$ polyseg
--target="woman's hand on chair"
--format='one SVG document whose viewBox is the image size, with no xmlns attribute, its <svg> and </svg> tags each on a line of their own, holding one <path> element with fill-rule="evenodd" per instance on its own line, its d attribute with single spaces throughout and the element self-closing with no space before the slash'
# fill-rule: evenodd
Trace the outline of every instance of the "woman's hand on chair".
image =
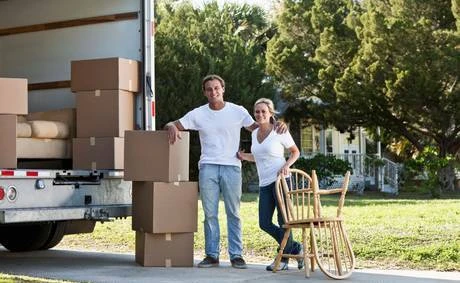
<svg viewBox="0 0 460 283">
<path fill-rule="evenodd" d="M 278 174 L 282 174 L 283 176 L 287 176 L 289 173 L 290 165 L 289 167 L 286 163 L 278 172 Z"/>
</svg>

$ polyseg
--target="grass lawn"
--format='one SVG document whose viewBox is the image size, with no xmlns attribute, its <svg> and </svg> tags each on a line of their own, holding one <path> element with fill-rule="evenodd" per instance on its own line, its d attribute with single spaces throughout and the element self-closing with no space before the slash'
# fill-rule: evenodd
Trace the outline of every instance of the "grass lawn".
<svg viewBox="0 0 460 283">
<path fill-rule="evenodd" d="M 421 197 L 416 197 L 412 194 L 395 197 L 374 193 L 367 193 L 363 196 L 348 194 L 344 210 L 345 220 L 345 226 L 348 232 L 356 255 L 358 268 L 403 269 L 425 269 L 447 271 L 460 271 L 460 196 L 456 195 L 448 199 L 429 199 Z M 131 218 L 102 223 L 98 223 L 93 234 L 69 235 L 64 237 L 63 241 L 59 244 L 58 248 L 81 249 L 88 249 L 96 251 L 134 253 L 134 233 L 131 229 Z M 244 256 L 248 262 L 271 262 L 276 250 L 276 243 L 272 238 L 259 229 L 257 208 L 258 202 L 258 194 L 244 194 L 241 206 L 241 215 L 243 223 Z M 204 244 L 203 227 L 202 223 L 203 215 L 200 202 L 199 211 L 198 231 L 195 235 L 195 256 L 199 257 L 203 256 Z M 221 259 L 229 258 L 226 251 L 227 243 L 226 223 L 223 203 L 221 202 L 219 214 L 221 226 Z M 328 205 L 327 199 L 323 198 L 323 206 L 326 210 Z M 300 240 L 300 234 L 295 234 L 296 238 Z"/>
</svg>

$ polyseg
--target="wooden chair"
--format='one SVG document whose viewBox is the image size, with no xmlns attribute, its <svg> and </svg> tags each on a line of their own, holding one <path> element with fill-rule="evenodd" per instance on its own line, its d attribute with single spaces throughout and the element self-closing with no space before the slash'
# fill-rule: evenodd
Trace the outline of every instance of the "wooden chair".
<svg viewBox="0 0 460 283">
<path fill-rule="evenodd" d="M 313 169 L 311 177 L 303 171 L 296 169 L 290 169 L 291 174 L 287 181 L 285 178 L 279 177 L 276 184 L 276 191 L 278 201 L 284 222 L 283 228 L 286 229 L 283 240 L 280 246 L 279 252 L 276 258 L 274 272 L 278 269 L 282 257 L 294 258 L 303 257 L 305 261 L 305 276 L 310 277 L 310 268 L 313 272 L 316 264 L 328 276 L 334 279 L 343 279 L 349 277 L 354 269 L 355 265 L 355 257 L 347 234 L 343 226 L 343 218 L 342 211 L 350 177 L 350 172 L 346 173 L 342 186 L 339 188 L 334 188 L 320 189 L 318 179 L 315 171 Z M 290 233 L 293 228 L 302 229 L 302 241 L 304 248 L 304 255 L 283 254 Z M 322 208 L 321 199 L 321 195 L 330 195 L 332 194 L 338 194 L 338 198 L 337 209 L 333 215 L 327 213 Z M 307 229 L 308 231 L 308 244 L 307 246 Z"/>
</svg>

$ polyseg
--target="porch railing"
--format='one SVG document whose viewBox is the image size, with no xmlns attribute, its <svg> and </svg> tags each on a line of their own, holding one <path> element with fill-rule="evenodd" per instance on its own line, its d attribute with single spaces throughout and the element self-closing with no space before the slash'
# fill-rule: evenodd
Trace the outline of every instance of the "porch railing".
<svg viewBox="0 0 460 283">
<path fill-rule="evenodd" d="M 333 156 L 338 159 L 348 161 L 353 170 L 353 174 L 351 177 L 351 187 L 356 187 L 360 190 L 366 187 L 375 188 L 383 192 L 397 194 L 399 189 L 399 174 L 401 165 L 397 164 L 386 158 L 377 159 L 375 156 L 363 154 L 339 154 L 329 153 L 328 156 Z M 308 158 L 314 157 L 317 153 L 310 153 L 306 154 L 302 154 L 303 157 Z M 358 183 L 362 181 L 362 185 Z"/>
</svg>

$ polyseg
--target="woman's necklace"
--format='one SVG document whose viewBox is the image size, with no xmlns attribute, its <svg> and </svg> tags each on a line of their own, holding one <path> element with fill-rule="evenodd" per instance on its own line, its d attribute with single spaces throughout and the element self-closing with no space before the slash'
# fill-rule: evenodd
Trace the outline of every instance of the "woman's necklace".
<svg viewBox="0 0 460 283">
<path fill-rule="evenodd" d="M 273 129 L 274 128 L 270 125 L 268 128 L 262 129 L 260 126 L 257 133 L 257 139 L 259 143 L 261 143 L 266 139 Z"/>
</svg>

